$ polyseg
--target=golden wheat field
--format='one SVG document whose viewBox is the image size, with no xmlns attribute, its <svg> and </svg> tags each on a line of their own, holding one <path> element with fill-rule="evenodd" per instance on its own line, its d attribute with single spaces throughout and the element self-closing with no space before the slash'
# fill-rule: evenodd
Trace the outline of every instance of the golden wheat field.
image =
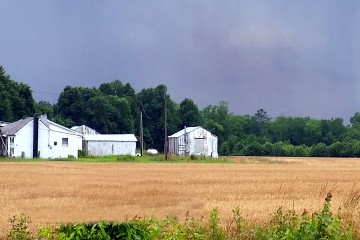
<svg viewBox="0 0 360 240">
<path fill-rule="evenodd" d="M 33 228 L 43 225 L 104 220 L 116 220 L 120 221 L 137 216 L 162 218 L 170 214 L 184 220 L 187 213 L 191 216 L 197 218 L 207 217 L 211 208 L 218 207 L 221 219 L 225 221 L 233 216 L 231 210 L 238 206 L 245 218 L 255 222 L 268 221 L 272 213 L 280 206 L 300 212 L 304 210 L 315 211 L 321 208 L 327 192 L 331 191 L 333 195 L 332 207 L 335 211 L 351 198 L 351 194 L 360 190 L 360 159 L 312 158 L 256 158 L 238 157 L 235 164 L 147 163 L 90 163 L 68 162 L 34 162 L 26 163 L 6 162 L 0 163 L 0 233 L 5 234 L 9 231 L 10 225 L 8 219 L 15 214 L 26 213 L 31 219 Z"/>
</svg>

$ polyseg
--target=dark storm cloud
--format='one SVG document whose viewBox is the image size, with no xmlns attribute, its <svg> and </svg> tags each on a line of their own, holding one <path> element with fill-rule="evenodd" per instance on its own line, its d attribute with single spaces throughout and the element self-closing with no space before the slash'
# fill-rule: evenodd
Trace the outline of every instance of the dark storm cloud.
<svg viewBox="0 0 360 240">
<path fill-rule="evenodd" d="M 152 1 L 66 1 L 45 1 L 41 3 L 33 1 L 3 1 L 2 6 L 5 10 L 0 16 L 1 39 L 0 44 L 0 63 L 15 80 L 28 83 L 35 92 L 36 99 L 56 102 L 58 95 L 66 85 L 79 86 L 95 86 L 117 79 L 130 83 L 137 91 L 163 83 L 167 84 L 171 96 L 178 102 L 187 97 L 193 99 L 201 107 L 224 100 L 229 102 L 231 111 L 237 114 L 254 114 L 258 108 L 265 108 L 273 118 L 280 115 L 305 116 L 320 118 L 342 117 L 347 121 L 350 116 L 360 110 L 359 97 L 360 32 L 358 28 L 360 7 L 356 0 L 344 2 L 334 1 L 291 2 L 284 1 Z M 58 94 L 45 94 L 41 92 Z"/>
</svg>

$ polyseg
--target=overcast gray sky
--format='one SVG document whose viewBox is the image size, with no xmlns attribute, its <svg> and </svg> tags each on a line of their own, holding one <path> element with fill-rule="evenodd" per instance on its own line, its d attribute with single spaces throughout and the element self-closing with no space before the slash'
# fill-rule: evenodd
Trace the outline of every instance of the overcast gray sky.
<svg viewBox="0 0 360 240">
<path fill-rule="evenodd" d="M 129 1 L 107 0 L 0 0 L 0 63 L 14 80 L 29 84 L 34 92 L 35 99 L 55 103 L 60 93 L 67 85 L 97 87 L 102 83 L 118 79 L 125 83 L 129 82 L 137 92 L 144 88 L 167 84 L 170 96 L 179 103 L 185 98 L 192 98 L 200 108 L 224 100 L 229 102 L 231 112 L 242 115 L 248 114 L 252 115 L 260 108 L 265 109 L 271 117 L 284 116 L 306 116 L 325 119 L 341 117 L 346 123 L 355 112 L 360 112 L 360 0 L 340 1 L 336 0 L 302 1 L 274 0 L 229 0 Z"/>
</svg>

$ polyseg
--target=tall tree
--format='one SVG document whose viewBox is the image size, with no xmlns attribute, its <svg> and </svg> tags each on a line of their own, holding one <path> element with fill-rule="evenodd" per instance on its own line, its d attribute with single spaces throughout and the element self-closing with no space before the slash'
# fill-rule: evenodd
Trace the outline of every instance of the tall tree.
<svg viewBox="0 0 360 240">
<path fill-rule="evenodd" d="M 93 97 L 88 101 L 87 112 L 89 113 L 88 118 L 88 125 L 94 128 L 101 133 L 113 134 L 118 133 L 134 133 L 134 121 L 131 115 L 130 107 L 128 101 L 124 98 L 120 98 L 116 96 L 107 96 L 98 94 L 98 95 Z"/>
<path fill-rule="evenodd" d="M 165 114 L 164 104 L 166 89 L 166 85 L 158 85 L 157 87 L 144 89 L 138 94 L 138 100 L 141 106 L 142 111 L 144 111 L 144 117 L 143 121 L 144 131 L 144 141 L 147 148 L 155 148 L 161 151 L 164 145 L 164 112 Z"/>
<path fill-rule="evenodd" d="M 268 133 L 268 129 L 269 125 L 268 123 L 270 122 L 271 118 L 267 116 L 269 115 L 267 113 L 264 109 L 260 109 L 255 113 L 254 118 L 255 120 L 258 125 L 260 136 L 263 136 Z"/>
<path fill-rule="evenodd" d="M 132 86 L 128 83 L 124 84 L 119 80 L 118 80 L 113 81 L 108 83 L 104 83 L 99 86 L 99 91 L 104 95 L 106 95 L 111 96 L 109 95 L 115 96 L 126 99 L 130 107 L 131 114 L 133 119 L 133 122 L 139 119 L 140 107 L 138 102 L 137 99 L 136 93 Z M 136 132 L 139 132 L 139 128 L 137 123 L 135 126 Z"/>
<path fill-rule="evenodd" d="M 89 114 L 88 101 L 99 94 L 98 90 L 94 88 L 76 87 L 66 86 L 63 91 L 60 95 L 58 101 L 56 105 L 56 109 L 57 113 L 65 119 L 72 119 L 73 124 L 80 125 L 87 124 L 89 120 Z"/>
<path fill-rule="evenodd" d="M 31 90 L 29 86 L 23 83 L 18 83 L 11 79 L 10 75 L 6 75 L 4 68 L 0 66 L 0 116 L 2 121 L 15 121 L 21 118 L 28 116 L 32 116 L 35 112 L 35 107 L 34 109 L 35 102 L 32 96 Z"/>
<path fill-rule="evenodd" d="M 221 101 L 218 106 L 214 105 L 209 105 L 203 109 L 202 114 L 204 122 L 204 127 L 211 132 L 212 132 L 219 137 L 219 140 L 220 144 L 231 134 L 229 126 L 229 115 L 230 117 L 228 102 L 224 101 Z"/>
<path fill-rule="evenodd" d="M 190 99 L 186 98 L 180 103 L 179 110 L 179 119 L 181 124 L 180 128 L 186 126 L 190 126 L 188 127 L 194 126 L 198 126 L 202 124 L 202 121 L 200 112 L 196 104 Z"/>
</svg>

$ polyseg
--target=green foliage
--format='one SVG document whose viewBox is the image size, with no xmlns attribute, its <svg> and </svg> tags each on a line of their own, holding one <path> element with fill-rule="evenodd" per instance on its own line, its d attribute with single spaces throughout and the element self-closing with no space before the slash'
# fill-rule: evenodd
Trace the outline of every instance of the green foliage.
<svg viewBox="0 0 360 240">
<path fill-rule="evenodd" d="M 23 214 L 11 218 L 12 228 L 7 239 L 37 239 L 60 240 L 95 239 L 147 239 L 151 240 L 159 239 L 182 240 L 190 239 L 199 240 L 256 239 L 274 239 L 290 239 L 294 240 L 301 239 L 328 239 L 345 240 L 355 239 L 355 235 L 350 227 L 345 225 L 341 220 L 340 215 L 331 212 L 331 193 L 329 193 L 325 199 L 323 207 L 321 211 L 317 213 L 309 214 L 305 209 L 302 215 L 298 215 L 293 211 L 286 211 L 281 207 L 274 213 L 269 224 L 264 226 L 254 225 L 250 225 L 241 215 L 240 208 L 236 207 L 233 211 L 233 219 L 226 226 L 220 223 L 219 212 L 218 208 L 213 208 L 207 221 L 199 220 L 192 218 L 187 213 L 185 223 L 181 223 L 176 217 L 167 217 L 163 220 L 151 219 L 149 220 L 136 218 L 132 220 L 121 223 L 100 221 L 96 223 L 84 223 L 63 225 L 57 228 L 41 227 L 38 233 L 38 238 L 34 237 L 28 230 L 29 219 Z"/>
<path fill-rule="evenodd" d="M 208 227 L 206 234 L 206 239 L 218 240 L 227 239 L 227 236 L 224 230 L 220 225 L 219 220 L 219 211 L 217 207 L 211 210 L 210 215 Z"/>
<path fill-rule="evenodd" d="M 132 220 L 134 221 L 122 223 L 109 223 L 101 221 L 97 223 L 93 224 L 84 224 L 64 225 L 59 228 L 58 232 L 59 240 L 95 239 L 113 240 L 120 239 L 152 239 L 149 229 L 150 224 L 145 221 Z"/>
<path fill-rule="evenodd" d="M 11 228 L 10 232 L 7 236 L 7 240 L 30 240 L 35 239 L 29 230 L 29 225 L 31 222 L 29 218 L 23 213 L 19 214 L 21 215 L 15 215 L 9 219 L 9 221 L 12 227 Z"/>
<path fill-rule="evenodd" d="M 55 116 L 55 109 L 53 105 L 45 101 L 41 101 L 37 103 L 36 101 L 35 106 L 35 110 L 38 115 L 46 114 L 49 119 L 53 119 Z"/>
<path fill-rule="evenodd" d="M 202 124 L 202 120 L 200 112 L 196 104 L 190 99 L 186 98 L 180 104 L 179 109 L 179 113 L 180 126 L 178 126 L 180 129 L 185 126 L 192 127 L 196 126 L 200 126 Z"/>
<path fill-rule="evenodd" d="M 329 193 L 325 199 L 325 202 L 323 208 L 319 213 L 310 215 L 306 211 L 300 216 L 298 216 L 292 211 L 285 213 L 281 207 L 277 210 L 273 217 L 269 227 L 265 228 L 257 228 L 256 235 L 256 239 L 295 239 L 335 239 L 353 239 L 353 234 L 350 228 L 343 226 L 339 215 L 334 215 L 331 211 L 331 193 Z"/>
<path fill-rule="evenodd" d="M 7 121 L 12 122 L 28 116 L 33 116 L 35 112 L 34 104 L 35 104 L 30 87 L 23 83 L 18 83 L 11 79 L 10 75 L 6 75 L 4 68 L 0 65 L 0 118 L 1 121 Z"/>
<path fill-rule="evenodd" d="M 120 155 L 118 156 L 117 157 L 117 161 L 122 162 L 135 162 L 136 160 L 136 158 L 134 156 L 130 155 Z"/>
</svg>

